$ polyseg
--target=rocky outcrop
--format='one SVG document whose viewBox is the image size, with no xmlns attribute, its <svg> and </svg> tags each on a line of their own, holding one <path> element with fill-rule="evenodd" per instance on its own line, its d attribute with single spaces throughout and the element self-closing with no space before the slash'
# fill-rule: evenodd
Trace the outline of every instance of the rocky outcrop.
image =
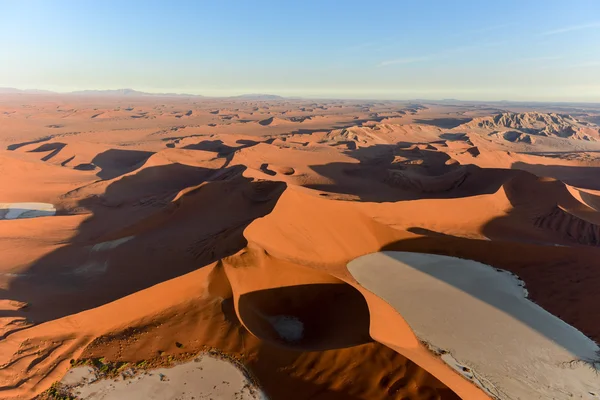
<svg viewBox="0 0 600 400">
<path fill-rule="evenodd" d="M 584 121 L 580 121 L 572 116 L 565 114 L 531 112 L 519 113 L 513 113 L 507 112 L 492 116 L 477 118 L 464 125 L 470 128 L 479 128 L 495 130 L 507 140 L 512 141 L 530 141 L 526 134 L 533 135 L 595 141 L 599 140 L 599 127 L 593 124 Z M 507 129 L 512 130 L 507 132 Z"/>
</svg>

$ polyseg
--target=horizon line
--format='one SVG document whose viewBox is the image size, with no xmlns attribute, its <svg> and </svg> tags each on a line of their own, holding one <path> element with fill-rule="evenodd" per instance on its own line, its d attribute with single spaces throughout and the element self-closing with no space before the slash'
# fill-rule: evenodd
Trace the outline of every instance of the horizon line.
<svg viewBox="0 0 600 400">
<path fill-rule="evenodd" d="M 406 101 L 457 102 L 494 103 L 528 103 L 551 104 L 600 104 L 600 100 L 595 101 L 571 100 L 512 100 L 508 99 L 490 100 L 476 100 L 462 99 L 453 97 L 445 98 L 437 98 L 417 97 L 386 99 L 374 97 L 355 97 L 317 96 L 289 96 L 266 92 L 248 93 L 241 92 L 240 94 L 219 96 L 196 94 L 180 92 L 162 92 L 144 91 L 131 88 L 101 89 L 83 89 L 68 91 L 59 91 L 43 89 L 23 89 L 15 87 L 5 86 L 0 86 L 0 95 L 22 94 L 31 95 L 80 95 L 99 96 L 104 95 L 116 97 L 162 97 L 195 97 L 207 99 L 217 99 L 250 98 L 253 96 L 261 96 L 276 97 L 279 99 L 265 99 L 268 100 L 333 100 L 356 101 Z M 117 92 L 134 92 L 130 94 L 122 93 Z M 3 90 L 9 90 L 4 93 Z"/>
</svg>

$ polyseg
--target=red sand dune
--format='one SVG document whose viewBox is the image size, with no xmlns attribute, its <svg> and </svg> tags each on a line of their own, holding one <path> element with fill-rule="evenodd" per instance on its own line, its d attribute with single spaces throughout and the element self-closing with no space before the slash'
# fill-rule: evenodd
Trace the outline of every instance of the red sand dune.
<svg viewBox="0 0 600 400">
<path fill-rule="evenodd" d="M 490 117 L 465 123 L 463 108 L 448 118 L 450 108 L 418 107 L 394 103 L 279 101 L 261 102 L 222 100 L 142 99 L 127 105 L 108 99 L 29 98 L 33 112 L 7 96 L 0 103 L 0 205 L 21 202 L 46 202 L 56 206 L 57 216 L 0 220 L 0 398 L 34 398 L 62 378 L 73 360 L 93 358 L 111 362 L 146 362 L 151 366 L 188 358 L 209 347 L 242 362 L 270 399 L 485 399 L 490 397 L 427 349 L 396 310 L 353 280 L 345 265 L 353 259 L 380 250 L 412 251 L 457 256 L 511 271 L 525 282 L 532 300 L 598 342 L 600 270 L 594 264 L 600 254 L 600 201 L 595 191 L 599 162 L 593 157 L 598 142 L 546 135 L 533 142 L 511 141 L 493 133 L 504 127 L 523 129 L 525 121 Z M 564 130 L 570 118 L 545 131 Z M 367 125 L 374 113 L 384 122 Z"/>
</svg>

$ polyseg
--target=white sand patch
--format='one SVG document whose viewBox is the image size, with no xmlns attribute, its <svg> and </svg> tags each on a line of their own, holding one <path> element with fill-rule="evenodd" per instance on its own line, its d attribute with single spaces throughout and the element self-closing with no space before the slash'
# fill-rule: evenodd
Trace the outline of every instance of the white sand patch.
<svg viewBox="0 0 600 400">
<path fill-rule="evenodd" d="M 91 383 L 98 380 L 97 374 L 94 368 L 89 366 L 81 366 L 70 369 L 60 382 L 63 384 L 69 386 L 79 386 L 85 384 Z"/>
<path fill-rule="evenodd" d="M 114 240 L 98 243 L 92 246 L 90 250 L 90 259 L 82 265 L 69 272 L 68 274 L 87 277 L 100 275 L 107 272 L 109 265 L 109 253 L 104 253 L 115 248 L 133 239 L 135 236 L 129 236 Z"/>
<path fill-rule="evenodd" d="M 304 326 L 302 322 L 296 317 L 282 315 L 280 316 L 268 317 L 268 320 L 275 330 L 276 330 L 280 337 L 287 341 L 292 342 L 302 339 L 304 331 Z"/>
<path fill-rule="evenodd" d="M 82 275 L 86 276 L 95 275 L 99 275 L 104 273 L 107 271 L 109 263 L 108 261 L 92 261 L 94 260 L 86 262 L 84 265 L 78 267 L 71 272 L 71 274 L 76 275 Z"/>
<path fill-rule="evenodd" d="M 173 399 L 188 400 L 192 399 L 253 400 L 267 400 L 266 396 L 256 388 L 243 372 L 234 365 L 224 360 L 205 355 L 189 362 L 177 365 L 173 367 L 146 371 L 137 375 L 124 374 L 116 379 L 98 379 L 96 373 L 93 368 L 86 366 L 73 368 L 66 374 L 61 383 L 69 387 L 70 395 L 76 395 L 80 398 L 90 400 L 160 400 Z"/>
<path fill-rule="evenodd" d="M 56 210 L 53 204 L 46 203 L 25 202 L 21 203 L 0 203 L 0 220 L 5 219 L 12 219 L 31 218 L 47 216 L 52 216 L 56 214 Z"/>
<path fill-rule="evenodd" d="M 104 251 L 113 249 L 133 239 L 135 237 L 133 236 L 127 236 L 129 237 L 124 237 L 119 239 L 98 243 L 94 245 L 93 246 L 91 250 L 94 252 L 100 251 Z"/>
<path fill-rule="evenodd" d="M 1 273 L 0 276 L 4 276 L 12 278 L 16 278 L 33 276 L 33 274 L 25 273 L 13 273 L 7 272 L 9 273 Z"/>
<path fill-rule="evenodd" d="M 492 398 L 499 398 L 500 394 L 494 384 L 478 374 L 476 371 L 467 366 L 460 363 L 448 352 L 442 349 L 436 347 L 426 342 L 426 345 L 431 351 L 440 356 L 443 361 L 466 379 L 471 381 L 478 386 Z"/>
<path fill-rule="evenodd" d="M 486 388 L 493 397 L 500 399 L 600 399 L 600 377 L 599 372 L 600 348 L 591 340 L 574 328 L 527 299 L 523 284 L 514 275 L 477 262 L 450 257 L 427 254 L 399 252 L 383 252 L 363 256 L 348 263 L 348 270 L 361 285 L 385 300 L 402 315 L 420 340 L 424 341 L 450 365 L 468 379 Z"/>
</svg>

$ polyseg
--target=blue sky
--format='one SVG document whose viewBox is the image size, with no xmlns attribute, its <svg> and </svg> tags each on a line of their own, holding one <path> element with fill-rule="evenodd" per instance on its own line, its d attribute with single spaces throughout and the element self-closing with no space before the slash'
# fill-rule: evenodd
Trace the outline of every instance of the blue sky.
<svg viewBox="0 0 600 400">
<path fill-rule="evenodd" d="M 600 0 L 439 1 L 332 1 L 226 1 L 182 1 L 0 0 L 0 86 L 57 90 L 132 88 L 152 92 L 184 92 L 215 96 L 248 93 L 268 93 L 292 96 L 315 97 L 402 99 L 408 98 L 494 100 L 600 101 Z"/>
</svg>

